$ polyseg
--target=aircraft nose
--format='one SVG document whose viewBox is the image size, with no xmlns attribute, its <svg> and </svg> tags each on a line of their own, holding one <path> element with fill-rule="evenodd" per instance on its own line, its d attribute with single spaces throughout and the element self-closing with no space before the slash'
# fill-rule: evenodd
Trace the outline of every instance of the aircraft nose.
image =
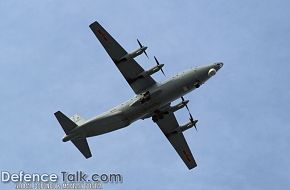
<svg viewBox="0 0 290 190">
<path fill-rule="evenodd" d="M 219 69 L 223 67 L 223 63 L 221 62 L 217 62 L 219 63 L 214 63 L 213 65 L 209 66 L 208 75 L 210 77 L 214 76 Z"/>
<path fill-rule="evenodd" d="M 215 64 L 217 70 L 218 70 L 223 67 L 223 63 L 221 62 L 219 62 Z"/>
</svg>

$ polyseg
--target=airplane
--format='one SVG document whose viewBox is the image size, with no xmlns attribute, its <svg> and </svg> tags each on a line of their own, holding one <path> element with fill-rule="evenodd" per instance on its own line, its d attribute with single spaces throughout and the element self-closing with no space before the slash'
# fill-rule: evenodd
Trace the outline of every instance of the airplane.
<svg viewBox="0 0 290 190">
<path fill-rule="evenodd" d="M 190 169 L 195 168 L 197 164 L 185 139 L 183 132 L 193 127 L 197 130 L 196 125 L 198 120 L 193 119 L 187 105 L 189 101 L 184 99 L 184 95 L 198 88 L 210 78 L 214 76 L 218 70 L 222 68 L 223 63 L 219 62 L 203 66 L 195 67 L 177 74 L 163 82 L 156 82 L 151 75 L 159 71 L 164 72 L 162 68 L 165 64 L 160 64 L 155 55 L 154 57 L 157 65 L 148 70 L 144 70 L 134 59 L 136 57 L 144 53 L 148 57 L 146 51 L 147 47 L 142 45 L 138 39 L 136 40 L 141 47 L 129 54 L 97 21 L 90 25 L 90 28 L 97 38 L 134 92 L 135 96 L 121 104 L 87 121 L 77 114 L 70 118 L 59 111 L 55 112 L 54 114 L 66 134 L 62 140 L 64 142 L 71 141 L 82 154 L 86 158 L 90 158 L 92 155 L 86 138 L 100 135 L 120 129 L 128 126 L 137 120 L 142 119 L 152 118 L 153 122 L 157 124 L 165 136 L 174 148 L 185 164 Z M 179 125 L 173 112 L 185 107 L 189 113 L 189 122 Z M 171 103 L 181 97 L 181 102 L 174 105 Z"/>
</svg>

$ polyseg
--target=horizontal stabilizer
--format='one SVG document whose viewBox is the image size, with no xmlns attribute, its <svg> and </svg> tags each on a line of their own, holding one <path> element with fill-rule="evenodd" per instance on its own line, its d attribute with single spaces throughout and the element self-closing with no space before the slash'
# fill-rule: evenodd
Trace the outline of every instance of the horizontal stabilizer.
<svg viewBox="0 0 290 190">
<path fill-rule="evenodd" d="M 84 156 L 84 157 L 88 159 L 88 158 L 92 157 L 92 155 L 90 149 L 88 145 L 88 143 L 86 138 L 79 138 L 71 140 L 72 142 Z"/>
<path fill-rule="evenodd" d="M 75 123 L 61 112 L 59 111 L 53 114 L 55 115 L 55 116 L 62 127 L 66 134 L 69 134 L 70 132 L 71 131 L 78 126 L 77 125 L 76 123 Z"/>
</svg>

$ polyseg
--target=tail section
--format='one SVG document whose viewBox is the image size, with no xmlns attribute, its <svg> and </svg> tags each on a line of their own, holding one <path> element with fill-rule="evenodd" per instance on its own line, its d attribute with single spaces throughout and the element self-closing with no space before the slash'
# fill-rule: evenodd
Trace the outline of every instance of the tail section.
<svg viewBox="0 0 290 190">
<path fill-rule="evenodd" d="M 59 112 L 54 113 L 55 116 L 62 127 L 66 134 L 66 135 L 63 140 L 64 142 L 69 140 L 73 141 L 72 142 L 78 149 L 86 158 L 90 158 L 92 155 L 89 147 L 86 138 L 79 134 L 73 131 L 78 125 L 69 118 L 62 113 L 63 112 L 57 111 Z M 76 115 L 78 116 L 73 116 L 73 118 L 71 119 L 75 120 L 74 117 L 79 117 L 78 121 L 77 123 L 79 124 L 84 121 L 84 120 L 80 118 L 80 116 Z"/>
<path fill-rule="evenodd" d="M 86 122 L 86 120 L 79 115 L 77 114 L 76 114 L 70 118 L 71 120 L 79 126 L 80 126 Z"/>
<path fill-rule="evenodd" d="M 55 113 L 54 114 L 60 124 L 67 135 L 74 129 L 78 126 L 76 123 L 75 123 L 61 112 L 59 111 Z"/>
<path fill-rule="evenodd" d="M 84 157 L 88 159 L 88 158 L 92 157 L 92 155 L 87 141 L 86 138 L 77 138 L 79 139 L 75 139 L 71 140 L 72 142 L 77 148 L 84 156 Z"/>
</svg>

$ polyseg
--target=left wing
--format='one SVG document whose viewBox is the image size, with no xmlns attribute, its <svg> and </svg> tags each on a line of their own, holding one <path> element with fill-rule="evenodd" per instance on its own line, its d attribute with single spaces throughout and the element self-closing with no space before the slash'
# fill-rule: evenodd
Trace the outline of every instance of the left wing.
<svg viewBox="0 0 290 190">
<path fill-rule="evenodd" d="M 138 77 L 144 70 L 134 59 L 130 59 L 125 61 L 120 62 L 119 60 L 123 57 L 128 54 L 124 48 L 97 22 L 95 22 L 90 25 L 91 30 L 93 31 L 95 35 L 103 46 L 117 67 L 131 87 L 136 94 L 143 92 L 147 89 L 155 84 L 156 84 L 156 82 L 150 75 L 148 76 L 143 77 Z"/>
<path fill-rule="evenodd" d="M 170 112 L 169 114 L 165 114 L 163 119 L 161 119 L 156 122 L 159 127 L 162 131 L 181 158 L 187 166 L 190 170 L 191 169 L 197 166 L 197 165 L 191 152 L 186 141 L 182 132 L 178 132 L 172 133 L 179 125 L 174 114 L 175 113 Z"/>
</svg>

